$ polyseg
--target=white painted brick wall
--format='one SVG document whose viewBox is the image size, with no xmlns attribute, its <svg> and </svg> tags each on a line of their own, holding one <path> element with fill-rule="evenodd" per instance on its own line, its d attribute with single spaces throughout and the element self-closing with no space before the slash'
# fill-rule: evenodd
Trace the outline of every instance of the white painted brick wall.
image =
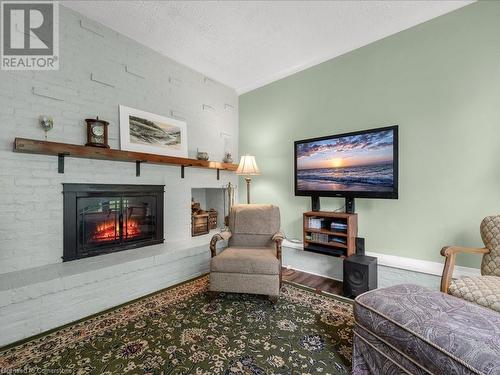
<svg viewBox="0 0 500 375">
<path fill-rule="evenodd" d="M 56 125 L 48 135 L 49 140 L 85 144 L 85 118 L 98 116 L 110 122 L 109 135 L 111 148 L 119 148 L 118 104 L 121 104 L 168 116 L 173 112 L 184 116 L 188 125 L 189 155 L 194 158 L 197 149 L 206 150 L 213 160 L 222 160 L 225 142 L 220 136 L 221 131 L 231 135 L 235 155 L 237 151 L 238 126 L 237 96 L 233 90 L 211 80 L 119 34 L 89 20 L 84 20 L 85 24 L 95 26 L 104 37 L 99 36 L 80 26 L 81 16 L 61 6 L 60 19 L 60 70 L 47 72 L 37 71 L 0 71 L 0 118 L 2 129 L 0 133 L 0 213 L 0 274 L 60 262 L 62 253 L 62 182 L 165 184 L 166 235 L 190 237 L 190 187 L 219 187 L 230 180 L 235 184 L 236 176 L 222 171 L 220 181 L 216 180 L 215 171 L 187 169 L 184 181 L 180 179 L 180 168 L 142 164 L 141 177 L 135 177 L 135 164 L 92 160 L 66 159 L 66 174 L 57 174 L 57 157 L 15 154 L 11 152 L 14 137 L 44 138 L 44 132 L 38 125 L 38 117 L 43 114 L 53 116 Z M 91 75 L 115 83 L 115 88 L 91 80 Z M 61 98 L 60 100 L 35 95 L 34 92 Z M 140 72 L 144 79 L 127 72 L 126 66 L 133 72 Z M 214 110 L 203 110 L 204 104 L 210 105 Z M 231 105 L 235 110 L 226 110 L 226 104 Z"/>
<path fill-rule="evenodd" d="M 15 279 L 9 278 L 9 274 L 0 275 L 0 282 L 8 288 L 0 291 L 0 346 L 73 321 L 131 300 L 201 274 L 208 271 L 209 252 L 206 245 L 178 249 L 166 252 L 160 248 L 150 247 L 145 250 L 145 254 L 134 254 L 127 256 L 124 252 L 94 258 L 97 264 L 90 264 L 87 259 L 74 262 L 69 268 L 64 264 L 56 264 L 19 272 Z"/>
<path fill-rule="evenodd" d="M 212 160 L 222 160 L 225 140 L 219 136 L 221 132 L 231 135 L 233 154 L 237 156 L 238 124 L 238 100 L 235 91 L 216 82 L 76 13 L 60 6 L 60 71 L 0 71 L 0 292 L 0 345 L 52 328 L 205 272 L 208 268 L 208 236 L 192 240 L 190 236 L 190 200 L 192 187 L 220 187 L 228 182 L 237 183 L 237 177 L 233 173 L 221 172 L 221 179 L 217 181 L 215 171 L 186 169 L 186 179 L 180 179 L 180 168 L 145 164 L 141 166 L 141 177 L 135 177 L 135 164 L 66 158 L 65 174 L 57 174 L 57 157 L 12 153 L 14 137 L 44 139 L 45 134 L 38 124 L 39 115 L 51 115 L 55 122 L 54 129 L 48 133 L 48 140 L 81 144 L 86 142 L 85 118 L 98 116 L 110 122 L 109 143 L 112 148 L 119 148 L 119 104 L 167 116 L 174 114 L 187 120 L 189 156 L 194 157 L 198 148 L 209 153 Z M 136 261 L 122 262 L 122 255 L 110 254 L 106 261 L 90 258 L 75 262 L 60 264 L 63 248 L 62 183 L 85 183 L 165 184 L 165 244 L 147 248 L 157 254 L 152 258 L 142 257 L 145 248 L 122 252 Z M 99 36 L 81 27 L 80 19 L 87 25 L 95 26 L 103 36 Z M 97 286 L 96 281 L 106 278 L 106 287 Z M 97 82 L 97 79 L 112 83 L 113 87 Z M 115 268 L 108 260 L 121 260 Z M 189 247 L 197 249 L 193 255 L 187 251 Z M 138 73 L 142 78 L 129 72 Z"/>
</svg>

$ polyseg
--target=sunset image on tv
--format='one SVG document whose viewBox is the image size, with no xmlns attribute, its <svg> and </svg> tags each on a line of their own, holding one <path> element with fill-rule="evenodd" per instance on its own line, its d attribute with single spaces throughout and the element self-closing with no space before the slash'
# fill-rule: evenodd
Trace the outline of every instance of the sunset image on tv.
<svg viewBox="0 0 500 375">
<path fill-rule="evenodd" d="M 297 144 L 297 189 L 304 191 L 356 191 L 379 192 L 391 192 L 394 188 L 393 152 L 394 138 L 394 131 L 390 129 L 376 132 Z"/>
</svg>

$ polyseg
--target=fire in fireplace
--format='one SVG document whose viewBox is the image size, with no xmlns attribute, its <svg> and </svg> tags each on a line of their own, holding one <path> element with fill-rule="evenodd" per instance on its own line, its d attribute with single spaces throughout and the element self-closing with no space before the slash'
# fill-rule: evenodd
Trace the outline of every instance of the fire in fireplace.
<svg viewBox="0 0 500 375">
<path fill-rule="evenodd" d="M 99 185 L 77 184 L 63 184 L 64 188 L 64 253 L 63 260 L 66 261 L 155 244 L 163 242 L 163 195 L 164 185 Z"/>
<path fill-rule="evenodd" d="M 101 223 L 96 225 L 96 228 L 90 242 L 100 243 L 108 241 L 114 241 L 118 239 L 122 236 L 126 239 L 131 239 L 137 237 L 141 235 L 141 230 L 137 221 L 131 219 L 122 229 L 117 221 L 105 221 Z"/>
</svg>

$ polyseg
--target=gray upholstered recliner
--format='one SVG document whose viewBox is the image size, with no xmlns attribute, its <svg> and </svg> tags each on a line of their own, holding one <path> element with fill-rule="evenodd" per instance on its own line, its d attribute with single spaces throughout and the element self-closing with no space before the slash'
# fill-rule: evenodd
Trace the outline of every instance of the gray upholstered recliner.
<svg viewBox="0 0 500 375">
<path fill-rule="evenodd" d="M 441 250 L 441 254 L 446 257 L 441 284 L 441 291 L 500 312 L 500 215 L 487 217 L 482 221 L 480 229 L 485 248 L 446 247 Z M 473 277 L 466 277 L 458 279 L 452 279 L 452 275 L 457 253 L 465 253 L 482 254 L 481 276 Z"/>
<path fill-rule="evenodd" d="M 209 291 L 213 294 L 217 292 L 226 292 L 260 294 L 267 295 L 274 301 L 278 299 L 281 282 L 281 244 L 284 237 L 280 229 L 280 215 L 278 206 L 258 204 L 246 204 L 232 206 L 229 216 L 229 231 L 214 235 L 210 244 L 211 255 Z M 228 247 L 218 254 L 216 252 L 216 245 L 219 240 L 228 240 Z"/>
</svg>

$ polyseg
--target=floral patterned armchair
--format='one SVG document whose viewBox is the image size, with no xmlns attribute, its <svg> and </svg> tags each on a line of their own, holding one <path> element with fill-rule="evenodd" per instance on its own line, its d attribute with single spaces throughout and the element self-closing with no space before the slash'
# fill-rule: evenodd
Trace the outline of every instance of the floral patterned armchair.
<svg viewBox="0 0 500 375">
<path fill-rule="evenodd" d="M 441 291 L 494 310 L 500 312 L 500 215 L 495 216 L 488 216 L 482 222 L 480 227 L 481 235 L 485 248 L 469 248 L 452 246 L 442 248 L 441 253 L 446 259 L 441 282 Z M 479 254 L 483 255 L 481 267 L 481 276 L 473 277 L 466 277 L 459 279 L 452 279 L 452 275 L 456 257 L 460 253 L 466 253 Z"/>
</svg>

